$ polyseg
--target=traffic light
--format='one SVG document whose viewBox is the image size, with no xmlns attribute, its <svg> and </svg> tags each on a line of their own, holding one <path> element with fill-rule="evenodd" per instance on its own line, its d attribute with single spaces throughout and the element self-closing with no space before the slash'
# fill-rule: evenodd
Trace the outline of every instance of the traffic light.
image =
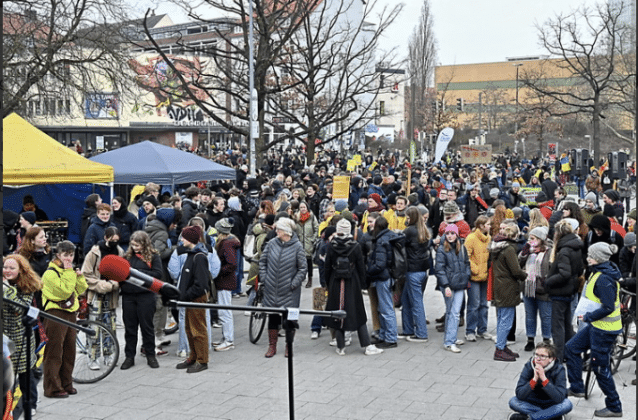
<svg viewBox="0 0 638 420">
<path fill-rule="evenodd" d="M 457 98 L 457 110 L 461 112 L 465 111 L 464 110 L 464 99 L 462 98 Z"/>
</svg>

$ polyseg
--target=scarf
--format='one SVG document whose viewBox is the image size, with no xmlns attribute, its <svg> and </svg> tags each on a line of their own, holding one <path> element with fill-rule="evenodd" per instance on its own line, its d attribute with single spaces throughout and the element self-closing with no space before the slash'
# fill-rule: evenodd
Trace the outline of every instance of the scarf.
<svg viewBox="0 0 638 420">
<path fill-rule="evenodd" d="M 135 253 L 136 257 L 147 264 L 149 268 L 152 268 L 152 265 L 150 259 L 148 262 L 142 254 L 138 253 Z"/>
<path fill-rule="evenodd" d="M 379 204 L 373 207 L 369 207 L 368 210 L 369 213 L 376 212 L 381 212 L 385 210 L 385 207 L 381 204 Z"/>
<path fill-rule="evenodd" d="M 404 211 L 395 211 L 396 216 L 400 217 L 404 217 L 406 212 L 405 213 L 405 209 Z"/>
<path fill-rule="evenodd" d="M 119 218 L 123 218 L 128 212 L 127 208 L 122 204 L 119 210 L 114 210 L 113 213 L 115 217 Z"/>
<path fill-rule="evenodd" d="M 305 213 L 300 213 L 299 216 L 299 221 L 302 223 L 304 223 L 311 218 L 312 214 L 311 212 L 307 212 Z"/>
<path fill-rule="evenodd" d="M 528 274 L 524 284 L 524 294 L 526 297 L 535 298 L 535 295 L 537 287 L 537 281 L 541 272 L 541 267 L 545 252 L 537 252 L 537 250 L 532 250 L 530 255 L 526 263 L 525 268 Z"/>
</svg>

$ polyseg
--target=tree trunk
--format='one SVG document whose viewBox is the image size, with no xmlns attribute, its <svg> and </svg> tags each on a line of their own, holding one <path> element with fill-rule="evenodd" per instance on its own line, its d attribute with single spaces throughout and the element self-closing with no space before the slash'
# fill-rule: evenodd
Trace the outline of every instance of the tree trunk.
<svg viewBox="0 0 638 420">
<path fill-rule="evenodd" d="M 601 157 L 600 142 L 600 115 L 601 107 L 599 103 L 599 96 L 595 94 L 594 101 L 594 110 L 592 115 L 593 131 L 593 143 L 594 165 L 599 167 Z"/>
</svg>

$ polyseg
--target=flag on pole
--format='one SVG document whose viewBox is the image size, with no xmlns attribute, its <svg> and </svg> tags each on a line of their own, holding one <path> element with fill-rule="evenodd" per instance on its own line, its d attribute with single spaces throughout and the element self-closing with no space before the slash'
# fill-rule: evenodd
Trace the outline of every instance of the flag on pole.
<svg viewBox="0 0 638 420">
<path fill-rule="evenodd" d="M 603 176 L 602 175 L 609 167 L 609 163 L 607 159 L 603 164 L 598 171 L 599 172 L 599 176 Z"/>
<path fill-rule="evenodd" d="M 454 134 L 454 129 L 450 127 L 445 127 L 439 134 L 437 141 L 435 153 L 435 158 L 433 164 L 435 164 L 439 162 L 447 149 L 449 143 L 452 139 Z"/>
</svg>

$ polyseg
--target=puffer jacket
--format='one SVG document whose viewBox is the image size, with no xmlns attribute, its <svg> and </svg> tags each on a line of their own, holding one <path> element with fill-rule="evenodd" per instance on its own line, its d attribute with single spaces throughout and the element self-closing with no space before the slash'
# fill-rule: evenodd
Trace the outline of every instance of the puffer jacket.
<svg viewBox="0 0 638 420">
<path fill-rule="evenodd" d="M 169 241 L 169 233 L 165 224 L 157 219 L 148 221 L 144 230 L 148 233 L 153 247 L 159 254 L 162 261 L 163 269 L 163 273 L 162 280 L 169 281 L 170 279 L 167 268 L 168 262 L 173 250 L 177 247 Z"/>
<path fill-rule="evenodd" d="M 465 247 L 468 252 L 471 272 L 471 280 L 473 281 L 480 282 L 487 281 L 488 274 L 489 244 L 492 237 L 488 234 L 483 234 L 479 229 L 475 229 L 467 237 L 464 244 Z"/>
<path fill-rule="evenodd" d="M 471 275 L 470 263 L 468 253 L 462 244 L 458 255 L 456 252 L 456 242 L 450 245 L 452 245 L 449 251 L 445 251 L 444 244 L 440 244 L 437 251 L 435 269 L 438 287 L 442 290 L 448 287 L 455 291 L 467 289 Z"/>
<path fill-rule="evenodd" d="M 264 306 L 279 307 L 291 307 L 298 308 L 300 303 L 301 285 L 306 276 L 308 270 L 305 252 L 297 236 L 293 235 L 289 241 L 285 242 L 276 237 L 268 242 L 259 260 L 259 278 L 264 291 L 263 300 Z"/>
<path fill-rule="evenodd" d="M 516 395 L 518 399 L 545 409 L 562 402 L 567 398 L 566 377 L 566 373 L 564 365 L 555 361 L 545 369 L 545 375 L 549 382 L 547 385 L 543 386 L 540 382 L 535 384 L 534 388 L 531 387 L 531 381 L 534 377 L 534 357 L 525 364 L 517 383 L 516 390 Z"/>
<path fill-rule="evenodd" d="M 301 242 L 308 258 L 313 255 L 315 241 L 317 240 L 319 231 L 319 225 L 317 219 L 311 214 L 310 218 L 303 223 L 297 219 L 296 224 L 298 228 L 297 233 Z"/>
<path fill-rule="evenodd" d="M 528 275 L 521 268 L 517 259 L 516 242 L 497 235 L 494 240 L 490 245 L 490 259 L 492 263 L 494 284 L 493 285 L 493 298 L 494 306 L 499 307 L 515 307 L 521 302 L 519 282 L 523 282 Z"/>
<path fill-rule="evenodd" d="M 550 267 L 548 276 L 545 282 L 545 287 L 550 297 L 560 297 L 571 298 L 578 289 L 579 283 L 579 277 L 583 272 L 584 268 L 582 254 L 583 243 L 576 234 L 571 233 L 561 237 L 557 244 L 557 251 L 553 262 Z"/>
<path fill-rule="evenodd" d="M 88 287 L 85 279 L 83 275 L 77 275 L 74 269 L 63 269 L 52 261 L 42 277 L 43 284 L 42 295 L 42 304 L 45 310 L 58 309 L 70 312 L 76 312 L 79 308 L 78 296 L 85 292 Z M 73 302 L 68 308 L 61 307 L 60 302 Z"/>
<path fill-rule="evenodd" d="M 372 238 L 372 247 L 368 255 L 367 264 L 367 284 L 378 281 L 384 281 L 390 279 L 390 266 L 392 259 L 392 247 L 390 241 L 394 234 L 388 229 L 384 229 L 376 235 L 378 236 Z"/>
<path fill-rule="evenodd" d="M 103 279 L 99 271 L 99 266 L 102 259 L 101 243 L 104 247 L 104 241 L 100 241 L 97 245 L 93 246 L 90 251 L 85 257 L 81 270 L 86 280 L 88 287 L 87 300 L 90 304 L 97 295 L 108 295 L 108 300 L 110 309 L 117 309 L 119 293 L 119 285 L 117 282 Z M 123 257 L 124 253 L 123 249 L 117 245 L 117 255 Z"/>
<path fill-rule="evenodd" d="M 430 267 L 430 249 L 431 241 L 429 240 L 423 243 L 419 243 L 418 238 L 418 231 L 416 226 L 413 225 L 409 226 L 403 231 L 405 235 L 405 245 L 407 260 L 407 272 L 426 272 Z"/>
</svg>

